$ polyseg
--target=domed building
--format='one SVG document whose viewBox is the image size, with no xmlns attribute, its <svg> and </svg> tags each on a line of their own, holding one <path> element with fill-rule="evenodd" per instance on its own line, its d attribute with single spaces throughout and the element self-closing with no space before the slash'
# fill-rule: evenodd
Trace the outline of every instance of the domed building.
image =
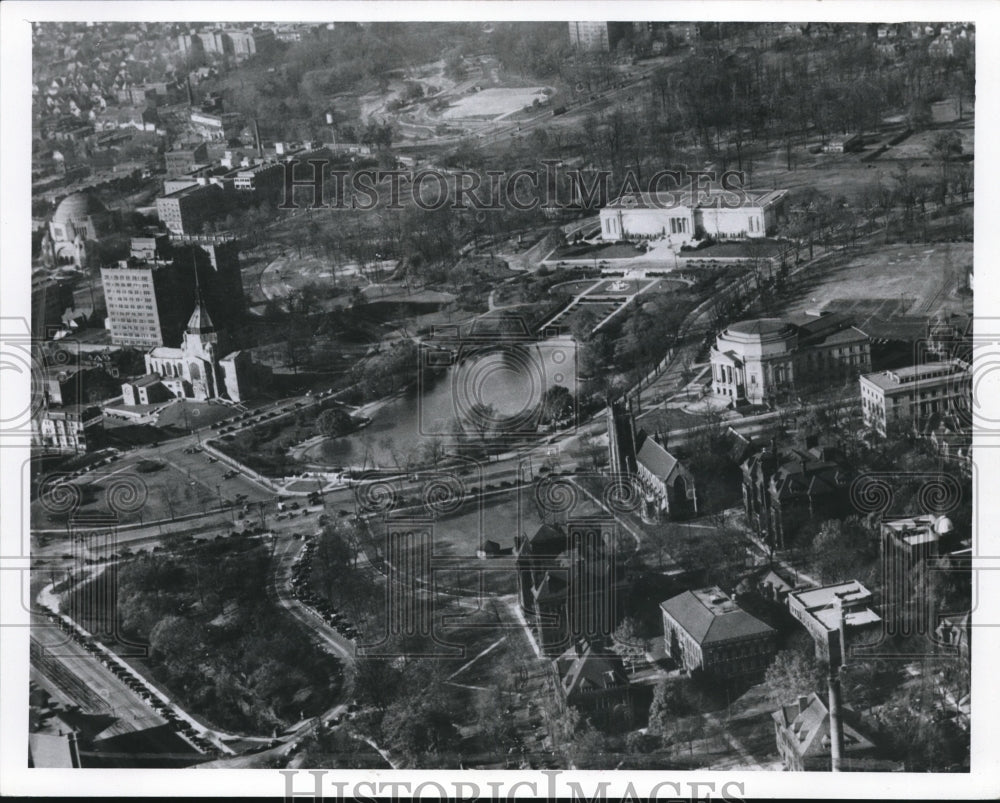
<svg viewBox="0 0 1000 803">
<path fill-rule="evenodd" d="M 803 391 L 808 384 L 820 381 L 828 383 L 853 377 L 870 370 L 871 361 L 869 336 L 852 325 L 850 318 L 840 314 L 823 312 L 819 314 L 805 313 L 788 319 L 760 318 L 732 323 L 718 335 L 710 354 L 713 394 L 728 399 L 733 407 L 739 404 L 771 404 L 786 401 Z"/>
<path fill-rule="evenodd" d="M 48 227 L 56 262 L 62 264 L 73 264 L 79 267 L 84 267 L 88 243 L 97 243 L 114 232 L 114 215 L 90 192 L 78 192 L 68 196 L 60 202 L 49 223 Z"/>
</svg>

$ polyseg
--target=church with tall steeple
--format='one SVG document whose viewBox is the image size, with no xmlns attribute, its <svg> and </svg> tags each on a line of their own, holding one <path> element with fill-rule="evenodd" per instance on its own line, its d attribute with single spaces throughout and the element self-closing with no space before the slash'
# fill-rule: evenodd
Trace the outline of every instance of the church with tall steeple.
<svg viewBox="0 0 1000 803">
<path fill-rule="evenodd" d="M 180 347 L 157 346 L 144 355 L 147 375 L 133 382 L 123 384 L 123 394 L 126 404 L 145 404 L 162 395 L 161 386 L 171 396 L 196 400 L 225 399 L 238 402 L 246 398 L 248 381 L 257 371 L 248 352 L 230 349 L 229 339 L 224 331 L 216 330 L 201 293 L 197 286 L 195 305 L 184 331 Z"/>
</svg>

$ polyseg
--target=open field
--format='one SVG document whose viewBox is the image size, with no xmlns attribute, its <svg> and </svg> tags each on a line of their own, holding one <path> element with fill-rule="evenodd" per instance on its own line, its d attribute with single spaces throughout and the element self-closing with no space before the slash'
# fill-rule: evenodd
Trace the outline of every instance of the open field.
<svg viewBox="0 0 1000 803">
<path fill-rule="evenodd" d="M 933 142 L 940 134 L 940 130 L 928 130 L 915 133 L 897 145 L 891 146 L 879 160 L 890 159 L 931 159 L 936 165 L 937 160 L 932 151 Z M 971 124 L 967 127 L 954 126 L 952 130 L 956 130 L 962 138 L 963 153 L 969 154 L 974 152 L 974 130 Z"/>
<path fill-rule="evenodd" d="M 535 99 L 543 103 L 547 98 L 543 87 L 525 87 L 523 88 L 489 88 L 460 98 L 441 114 L 442 119 L 455 120 L 466 118 L 482 118 L 495 119 L 530 106 Z"/>
<path fill-rule="evenodd" d="M 855 314 L 858 328 L 876 336 L 896 335 L 890 322 L 899 323 L 900 319 L 915 318 L 925 321 L 940 312 L 972 312 L 972 297 L 956 292 L 964 283 L 966 269 L 972 265 L 973 243 L 939 243 L 941 244 L 888 245 L 854 257 L 847 263 L 811 278 L 805 292 L 786 307 L 784 313 L 798 312 L 817 307 Z"/>
<path fill-rule="evenodd" d="M 971 105 L 965 109 L 963 122 L 950 121 L 931 130 L 916 133 L 872 161 L 864 162 L 863 158 L 871 154 L 877 146 L 870 144 L 862 151 L 853 153 L 810 153 L 809 149 L 820 145 L 821 141 L 817 138 L 794 144 L 791 149 L 791 170 L 785 147 L 775 147 L 754 154 L 752 163 L 742 165 L 747 172 L 747 186 L 755 188 L 782 188 L 792 190 L 816 190 L 834 197 L 844 196 L 850 200 L 859 198 L 861 194 L 877 187 L 893 187 L 896 183 L 893 177 L 904 164 L 913 178 L 937 178 L 940 174 L 940 165 L 930 154 L 929 145 L 942 131 L 955 130 L 961 134 L 964 154 L 973 154 L 974 114 Z M 865 134 L 868 139 L 889 140 L 897 131 L 884 131 L 878 134 Z"/>
<path fill-rule="evenodd" d="M 787 242 L 766 238 L 753 239 L 752 244 L 738 242 L 727 242 L 719 243 L 693 251 L 685 251 L 680 254 L 681 258 L 695 259 L 714 258 L 764 258 L 778 255 L 789 246 Z"/>
<path fill-rule="evenodd" d="M 497 542 L 503 550 L 514 547 L 514 537 L 530 538 L 545 521 L 565 521 L 567 517 L 581 517 L 606 516 L 602 509 L 582 492 L 575 493 L 575 504 L 570 510 L 558 513 L 550 512 L 544 518 L 535 499 L 537 485 L 516 490 L 497 498 L 480 501 L 468 499 L 455 513 L 435 519 L 432 528 L 432 563 L 435 558 L 462 558 L 461 565 L 467 567 L 469 562 L 476 562 L 476 553 L 488 539 Z M 504 556 L 481 560 L 483 589 L 494 594 L 510 594 L 516 592 L 516 581 L 513 556 Z M 473 592 L 480 581 L 465 568 L 460 570 L 443 570 L 436 573 L 437 582 L 447 586 L 462 587 L 468 594 Z M 546 485 L 537 493 L 545 494 Z"/>
<path fill-rule="evenodd" d="M 644 253 L 631 243 L 601 243 L 594 245 L 569 245 L 558 248 L 548 255 L 547 261 L 555 261 L 563 259 L 574 259 L 578 260 L 591 259 L 625 259 L 640 256 Z"/>
</svg>

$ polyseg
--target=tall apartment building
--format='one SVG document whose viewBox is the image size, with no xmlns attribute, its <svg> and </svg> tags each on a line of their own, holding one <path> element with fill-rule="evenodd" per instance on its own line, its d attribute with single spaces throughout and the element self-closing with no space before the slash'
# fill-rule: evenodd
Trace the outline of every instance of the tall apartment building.
<svg viewBox="0 0 1000 803">
<path fill-rule="evenodd" d="M 578 49 L 592 51 L 609 51 L 615 48 L 619 41 L 630 36 L 632 31 L 632 23 L 597 21 L 569 21 L 568 25 L 570 42 L 572 46 Z"/>
<path fill-rule="evenodd" d="M 885 436 L 889 425 L 899 424 L 922 432 L 932 415 L 969 412 L 972 399 L 971 366 L 963 360 L 953 358 L 945 361 L 929 363 L 863 375 L 860 379 L 862 406 L 865 424 Z"/>
<path fill-rule="evenodd" d="M 255 29 L 250 31 L 238 30 L 228 30 L 224 33 L 229 39 L 235 57 L 239 62 L 261 52 L 265 52 L 273 46 L 276 40 L 274 32 L 267 29 Z"/>
<path fill-rule="evenodd" d="M 583 50 L 606 51 L 610 50 L 608 30 L 608 23 L 599 21 L 568 21 L 570 42 L 572 46 Z"/>
<path fill-rule="evenodd" d="M 217 326 L 223 331 L 232 333 L 243 324 L 246 307 L 239 256 L 239 240 L 220 236 L 172 238 L 172 254 L 174 262 L 182 266 L 197 265 L 201 294 Z"/>
<path fill-rule="evenodd" d="M 242 30 L 238 29 L 214 29 L 195 33 L 182 34 L 177 37 L 178 45 L 182 54 L 187 55 L 200 52 L 234 56 L 238 61 L 243 60 L 270 47 L 276 41 L 273 30 L 265 29 Z"/>
<path fill-rule="evenodd" d="M 189 312 L 195 301 L 195 265 L 198 271 L 198 282 L 206 301 L 214 310 L 220 326 L 228 330 L 240 326 L 245 309 L 238 255 L 238 245 L 234 240 L 218 243 L 185 243 L 173 246 L 170 259 L 131 257 L 101 270 L 112 342 L 116 344 L 147 348 L 159 346 L 174 346 L 180 343 Z"/>
</svg>

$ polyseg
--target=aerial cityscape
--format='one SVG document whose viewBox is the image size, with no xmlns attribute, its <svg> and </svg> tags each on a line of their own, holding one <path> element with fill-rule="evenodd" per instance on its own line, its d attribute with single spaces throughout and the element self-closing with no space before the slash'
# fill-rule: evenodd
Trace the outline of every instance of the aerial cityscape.
<svg viewBox="0 0 1000 803">
<path fill-rule="evenodd" d="M 713 770 L 970 773 L 973 577 L 973 242 L 976 25 L 968 22 L 136 22 L 34 22 L 32 49 L 30 358 L 30 674 L 28 766 L 104 768 Z"/>
</svg>

